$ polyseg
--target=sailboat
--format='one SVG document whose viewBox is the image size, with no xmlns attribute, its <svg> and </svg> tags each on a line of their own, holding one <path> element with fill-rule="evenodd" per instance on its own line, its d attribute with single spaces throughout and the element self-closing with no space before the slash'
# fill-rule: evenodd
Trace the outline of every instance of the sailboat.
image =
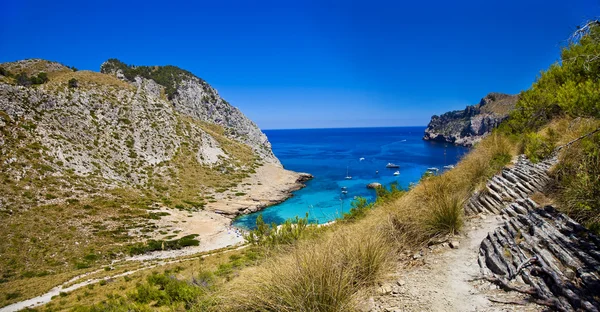
<svg viewBox="0 0 600 312">
<path fill-rule="evenodd" d="M 353 178 L 350 176 L 349 175 L 348 169 L 349 170 L 347 166 L 347 173 L 345 178 L 346 180 L 350 180 Z"/>
</svg>

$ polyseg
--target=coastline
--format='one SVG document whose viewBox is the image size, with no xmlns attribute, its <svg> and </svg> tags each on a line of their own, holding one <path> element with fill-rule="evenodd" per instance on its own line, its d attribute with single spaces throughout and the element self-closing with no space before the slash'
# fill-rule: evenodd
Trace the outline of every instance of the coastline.
<svg viewBox="0 0 600 312">
<path fill-rule="evenodd" d="M 174 209 L 163 208 L 159 211 L 169 213 L 154 223 L 160 228 L 169 228 L 178 231 L 177 238 L 193 234 L 198 235 L 199 245 L 186 247 L 178 250 L 170 250 L 156 251 L 126 258 L 125 260 L 136 261 L 142 261 L 173 258 L 244 244 L 243 231 L 232 226 L 233 219 L 238 215 L 252 213 L 282 202 L 293 196 L 293 192 L 305 187 L 305 182 L 313 178 L 310 174 L 291 171 L 273 163 L 267 163 L 257 169 L 255 173 L 242 181 L 237 189 L 245 194 L 241 196 L 236 196 L 234 191 L 228 191 L 221 193 L 214 193 L 215 202 L 207 204 L 204 210 L 195 212 L 182 211 Z"/>
<path fill-rule="evenodd" d="M 252 213 L 282 202 L 293 196 L 293 192 L 305 187 L 305 182 L 313 178 L 310 174 L 291 171 L 273 163 L 267 163 L 257 169 L 255 173 L 241 183 L 237 192 L 229 190 L 222 193 L 213 193 L 216 202 L 206 204 L 205 209 L 232 219 L 239 215 Z"/>
</svg>

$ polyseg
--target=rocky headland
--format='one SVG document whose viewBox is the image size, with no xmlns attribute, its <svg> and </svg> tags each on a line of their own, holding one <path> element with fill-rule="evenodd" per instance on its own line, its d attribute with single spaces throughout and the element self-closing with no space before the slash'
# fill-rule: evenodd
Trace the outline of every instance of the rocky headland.
<svg viewBox="0 0 600 312">
<path fill-rule="evenodd" d="M 426 129 L 423 139 L 428 140 L 448 143 L 465 146 L 471 146 L 480 141 L 483 137 L 489 133 L 508 117 L 509 112 L 514 108 L 518 99 L 518 95 L 511 95 L 500 93 L 490 93 L 481 99 L 480 103 L 476 105 L 468 106 L 463 110 L 458 110 L 445 113 L 439 116 L 434 114 Z"/>
<path fill-rule="evenodd" d="M 67 244 L 72 251 L 69 255 L 59 255 L 51 261 L 68 266 L 79 257 L 83 257 L 83 244 L 98 251 L 111 249 L 115 255 L 125 252 L 122 246 L 143 243 L 148 239 L 169 240 L 197 234 L 201 250 L 220 248 L 239 242 L 241 237 L 228 230 L 232 218 L 239 214 L 253 212 L 286 199 L 312 176 L 285 170 L 272 152 L 270 143 L 264 133 L 237 108 L 227 102 L 204 80 L 185 70 L 172 66 L 131 66 L 112 58 L 101 65 L 101 72 L 79 71 L 55 62 L 37 59 L 0 64 L 0 194 L 0 213 L 4 221 L 0 229 L 6 234 L 21 235 L 22 239 L 0 247 L 6 256 L 2 266 L 12 271 L 44 268 L 47 257 L 42 254 L 31 256 L 27 265 L 5 266 L 14 254 L 18 259 L 20 252 L 11 246 L 33 249 L 40 248 L 36 241 L 65 236 L 59 244 Z M 14 227 L 27 231 L 32 216 L 42 216 L 49 221 L 44 233 L 33 238 L 15 232 Z M 72 233 L 63 235 L 63 228 L 72 229 Z M 56 247 L 48 240 L 48 251 Z M 64 270 L 52 268 L 51 272 Z"/>
</svg>

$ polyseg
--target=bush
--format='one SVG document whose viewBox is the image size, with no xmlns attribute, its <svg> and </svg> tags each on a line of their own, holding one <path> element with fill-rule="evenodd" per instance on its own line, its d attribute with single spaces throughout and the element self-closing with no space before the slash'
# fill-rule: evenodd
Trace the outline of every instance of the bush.
<svg viewBox="0 0 600 312">
<path fill-rule="evenodd" d="M 175 250 L 183 248 L 189 246 L 199 246 L 200 241 L 196 239 L 197 234 L 192 234 L 173 240 L 150 240 L 145 243 L 138 243 L 128 246 L 128 250 L 130 255 L 134 255 L 141 254 L 153 251 L 164 250 Z"/>
<path fill-rule="evenodd" d="M 194 75 L 190 72 L 171 65 L 163 66 L 136 66 L 128 65 L 116 59 L 110 59 L 102 65 L 101 70 L 102 73 L 107 73 L 120 70 L 127 80 L 134 81 L 135 77 L 138 76 L 148 79 L 152 79 L 157 83 L 165 87 L 165 92 L 169 100 L 172 99 L 176 93 L 178 87 L 184 79 L 195 78 L 199 80 L 202 84 L 206 84 L 206 82 L 200 78 Z"/>
<path fill-rule="evenodd" d="M 294 219 L 288 219 L 282 224 L 278 226 L 274 223 L 270 224 L 265 223 L 263 219 L 262 214 L 257 217 L 256 222 L 256 228 L 243 236 L 248 243 L 256 245 L 274 246 L 281 244 L 290 244 L 309 234 L 311 227 L 309 227 L 308 212 L 305 218 L 300 218 L 296 216 Z M 312 227 L 312 231 L 318 231 L 318 227 Z"/>
<path fill-rule="evenodd" d="M 524 148 L 524 152 L 527 157 L 534 163 L 536 163 L 551 155 L 553 152 L 555 147 L 551 140 L 546 138 L 540 134 L 536 133 L 529 133 L 525 135 Z"/>
<path fill-rule="evenodd" d="M 31 85 L 31 82 L 28 76 L 23 72 L 21 72 L 15 77 L 17 84 L 23 86 L 27 86 Z"/>
<path fill-rule="evenodd" d="M 36 76 L 28 77 L 26 73 L 22 72 L 16 76 L 16 81 L 18 85 L 25 86 L 43 84 L 49 81 L 49 79 L 46 73 L 45 72 L 41 72 Z"/>
<path fill-rule="evenodd" d="M 373 203 L 368 203 L 367 199 L 363 197 L 358 197 L 351 202 L 351 208 L 348 213 L 343 213 L 341 220 L 344 221 L 353 221 L 361 218 L 365 216 L 367 211 L 373 207 Z M 384 189 L 383 187 L 377 189 Z"/>
<path fill-rule="evenodd" d="M 2 67 L 0 67 L 0 75 L 8 77 L 12 77 L 12 73 L 4 68 Z"/>
<path fill-rule="evenodd" d="M 68 87 L 71 88 L 76 88 L 78 87 L 78 83 L 77 79 L 73 78 L 71 78 L 68 82 Z"/>
<path fill-rule="evenodd" d="M 558 194 L 558 200 L 562 207 L 572 218 L 598 233 L 600 233 L 600 134 L 595 134 L 565 149 L 560 157 L 560 161 L 553 175 L 557 181 L 559 189 Z"/>
<path fill-rule="evenodd" d="M 190 309 L 199 298 L 206 292 L 206 288 L 200 286 L 195 284 L 184 281 L 177 280 L 175 277 L 162 274 L 155 273 L 147 277 L 147 283 L 139 284 L 136 288 L 136 292 L 131 296 L 135 302 L 147 304 L 147 303 L 154 302 L 154 306 L 158 307 L 163 306 L 171 306 L 178 303 L 183 304 L 186 310 Z"/>
<path fill-rule="evenodd" d="M 591 27 L 589 33 L 581 38 L 578 42 L 573 42 L 567 47 L 562 50 L 561 63 L 554 64 L 546 71 L 541 74 L 531 88 L 521 93 L 514 111 L 510 113 L 510 118 L 503 127 L 507 131 L 514 133 L 537 131 L 555 117 L 563 115 L 568 115 L 572 117 L 600 117 L 600 68 L 600 27 L 597 23 Z"/>
<path fill-rule="evenodd" d="M 455 234 L 460 230 L 463 224 L 463 216 L 464 212 L 463 207 L 465 200 L 465 198 L 455 193 L 444 193 L 431 199 L 429 204 L 430 206 L 430 217 L 428 223 L 429 229 L 433 235 L 440 234 Z"/>
</svg>

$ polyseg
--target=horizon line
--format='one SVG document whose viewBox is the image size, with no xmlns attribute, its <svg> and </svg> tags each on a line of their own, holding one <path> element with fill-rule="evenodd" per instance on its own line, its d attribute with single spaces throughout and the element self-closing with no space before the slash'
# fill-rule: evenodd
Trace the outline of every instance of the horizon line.
<svg viewBox="0 0 600 312">
<path fill-rule="evenodd" d="M 425 125 L 421 125 L 423 126 L 375 126 L 359 127 L 361 126 L 355 127 L 327 127 L 305 128 L 263 128 L 259 129 L 262 131 L 279 130 L 315 130 L 336 129 L 365 129 L 386 128 L 405 128 L 424 127 L 428 127 Z"/>
</svg>

